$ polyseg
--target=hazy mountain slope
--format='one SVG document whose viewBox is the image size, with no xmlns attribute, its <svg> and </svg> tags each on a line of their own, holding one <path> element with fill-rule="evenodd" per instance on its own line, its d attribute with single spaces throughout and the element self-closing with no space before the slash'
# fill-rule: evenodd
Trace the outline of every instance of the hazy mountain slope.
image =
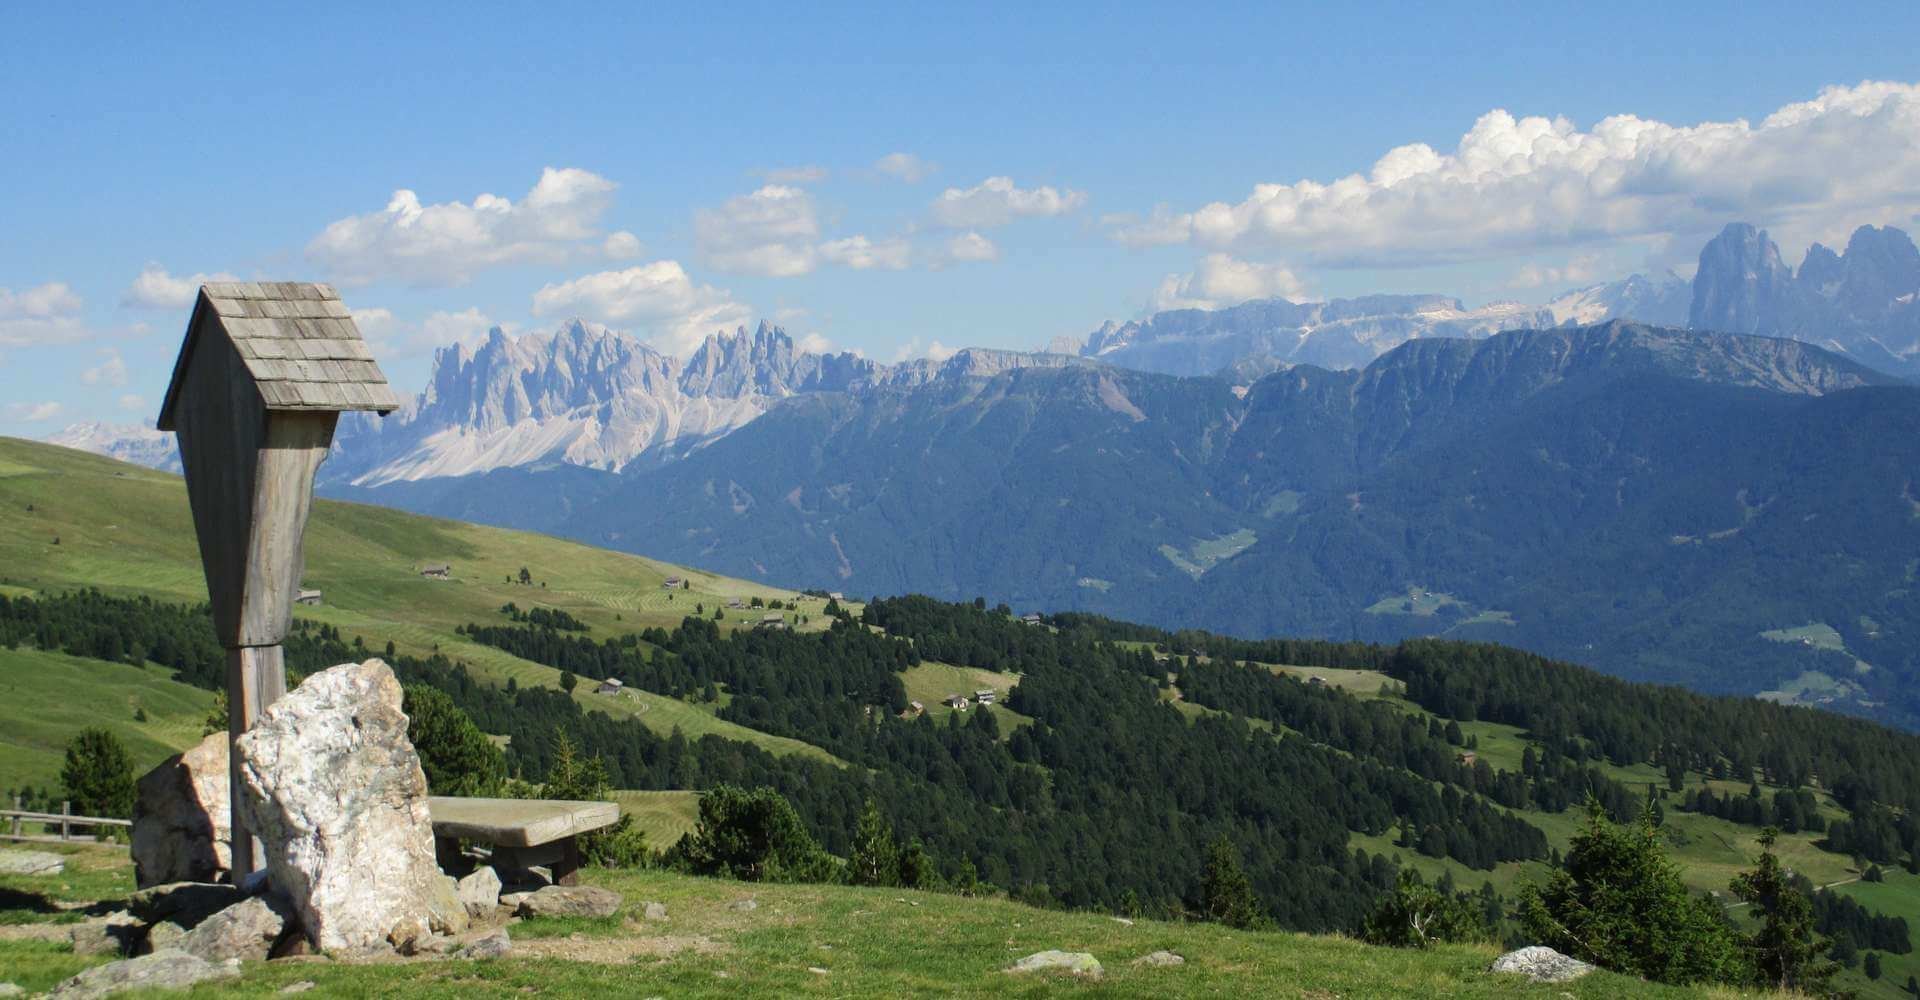
<svg viewBox="0 0 1920 1000">
<path fill-rule="evenodd" d="M 1503 334 L 1481 341 L 1417 339 L 1356 373 L 1297 367 L 1261 379 L 1240 396 L 1222 379 L 1186 379 L 1110 369 L 1034 370 L 882 393 L 801 397 L 672 467 L 642 472 L 558 527 L 565 534 L 747 575 L 864 593 L 907 590 L 1093 610 L 1169 625 L 1199 625 L 1239 633 L 1382 637 L 1465 630 L 1583 659 L 1617 672 L 1750 693 L 1779 688 L 1806 670 L 1828 675 L 1834 696 L 1860 710 L 1912 712 L 1878 704 L 1912 697 L 1909 629 L 1920 635 L 1920 610 L 1906 594 L 1920 530 L 1907 470 L 1920 467 L 1920 392 L 1804 343 L 1614 325 Z M 1847 653 L 1760 636 L 1818 623 L 1831 626 Z"/>
</svg>

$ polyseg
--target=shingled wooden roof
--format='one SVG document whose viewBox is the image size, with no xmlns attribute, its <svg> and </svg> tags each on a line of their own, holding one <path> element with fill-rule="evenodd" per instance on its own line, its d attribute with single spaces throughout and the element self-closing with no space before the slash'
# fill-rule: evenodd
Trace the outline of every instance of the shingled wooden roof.
<svg viewBox="0 0 1920 1000">
<path fill-rule="evenodd" d="M 374 360 L 344 304 L 330 285 L 287 282 L 233 282 L 203 284 L 158 422 L 159 429 L 172 430 L 176 395 L 204 328 L 216 327 L 234 344 L 269 411 L 393 411 L 400 405 Z"/>
</svg>

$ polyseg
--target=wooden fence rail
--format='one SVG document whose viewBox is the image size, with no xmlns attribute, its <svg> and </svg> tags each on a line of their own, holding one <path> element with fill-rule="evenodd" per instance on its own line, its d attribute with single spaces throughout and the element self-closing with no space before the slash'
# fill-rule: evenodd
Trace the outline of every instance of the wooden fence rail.
<svg viewBox="0 0 1920 1000">
<path fill-rule="evenodd" d="M 104 827 L 132 828 L 131 820 L 76 815 L 71 812 L 70 803 L 63 801 L 60 813 L 39 812 L 20 809 L 16 798 L 15 808 L 0 810 L 0 824 L 8 831 L 0 834 L 0 840 L 29 841 L 66 841 L 74 839 L 73 827 L 85 827 L 95 831 Z M 24 823 L 35 823 L 49 829 L 58 827 L 57 836 L 48 834 L 28 835 L 23 832 Z"/>
</svg>

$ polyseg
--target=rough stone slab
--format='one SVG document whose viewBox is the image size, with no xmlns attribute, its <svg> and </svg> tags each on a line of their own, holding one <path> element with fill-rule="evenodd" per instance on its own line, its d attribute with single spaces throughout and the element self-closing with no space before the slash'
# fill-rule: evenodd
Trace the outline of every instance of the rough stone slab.
<svg viewBox="0 0 1920 1000">
<path fill-rule="evenodd" d="M 531 894 L 521 901 L 517 909 L 518 915 L 524 918 L 537 917 L 583 917 L 600 918 L 612 916 L 618 909 L 622 898 L 618 892 L 590 886 L 550 886 Z"/>
<path fill-rule="evenodd" d="M 49 997 L 59 1000 L 94 1000 L 130 990 L 186 990 L 199 983 L 214 980 L 236 978 L 241 974 L 237 963 L 211 963 L 183 951 L 165 950 L 145 956 L 113 962 L 86 970 L 62 982 L 50 992 Z"/>
<path fill-rule="evenodd" d="M 434 796 L 428 800 L 435 836 L 462 838 L 501 846 L 520 847 L 537 846 L 605 827 L 619 821 L 619 808 L 616 803 L 560 800 L 523 800 Z"/>
<path fill-rule="evenodd" d="M 64 871 L 64 859 L 61 855 L 48 852 L 13 850 L 0 850 L 0 874 L 17 875 L 57 875 Z"/>
<path fill-rule="evenodd" d="M 430 929 L 436 934 L 453 935 L 466 933 L 469 923 L 469 914 L 458 890 L 458 881 L 451 876 L 440 874 L 431 882 L 428 900 Z"/>
<path fill-rule="evenodd" d="M 69 929 L 69 940 L 74 954 L 83 956 L 131 954 L 140 937 L 140 925 L 132 915 L 124 911 L 74 925 Z"/>
<path fill-rule="evenodd" d="M 231 866 L 229 739 L 224 732 L 207 735 L 201 742 L 160 764 L 138 780 L 133 817 L 131 853 L 135 864 L 136 885 L 141 888 L 176 882 L 217 882 L 226 876 Z"/>
<path fill-rule="evenodd" d="M 1102 966 L 1092 954 L 1083 952 L 1074 953 L 1057 950 L 1048 950 L 1033 954 L 1021 959 L 1008 969 L 1010 973 L 1021 974 L 1041 972 L 1060 972 L 1076 976 L 1099 977 L 1103 971 Z"/>
<path fill-rule="evenodd" d="M 1171 967 L 1185 964 L 1184 957 L 1176 953 L 1165 950 L 1159 950 L 1140 957 L 1133 960 L 1131 964 L 1138 966 L 1161 967 Z"/>
<path fill-rule="evenodd" d="M 208 961 L 223 961 L 228 959 L 265 960 L 276 942 L 286 929 L 292 912 L 284 903 L 270 896 L 255 896 L 210 916 L 185 935 L 177 944 L 178 948 Z"/>
<path fill-rule="evenodd" d="M 1491 965 L 1491 972 L 1521 975 L 1534 982 L 1555 983 L 1568 982 L 1595 971 L 1595 967 L 1544 946 L 1530 946 L 1503 954 Z"/>
</svg>

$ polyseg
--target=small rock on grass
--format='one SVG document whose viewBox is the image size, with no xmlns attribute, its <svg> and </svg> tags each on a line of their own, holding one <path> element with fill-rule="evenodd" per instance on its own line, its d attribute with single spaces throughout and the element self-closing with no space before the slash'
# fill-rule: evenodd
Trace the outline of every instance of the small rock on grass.
<svg viewBox="0 0 1920 1000">
<path fill-rule="evenodd" d="M 1139 966 L 1166 967 L 1183 965 L 1186 961 L 1181 955 L 1167 950 L 1159 950 L 1132 960 L 1131 964 Z"/>
<path fill-rule="evenodd" d="M 494 931 L 468 942 L 458 953 L 459 957 L 473 959 L 493 959 L 505 957 L 511 951 L 511 940 L 507 930 L 503 928 Z"/>
<path fill-rule="evenodd" d="M 277 992 L 283 995 L 289 995 L 301 993 L 314 989 L 316 985 L 315 981 L 307 980 L 303 980 L 290 984 Z"/>
<path fill-rule="evenodd" d="M 531 894 L 520 901 L 517 912 L 520 917 L 578 917 L 601 918 L 612 916 L 618 909 L 622 898 L 618 892 L 591 886 L 550 886 Z"/>
<path fill-rule="evenodd" d="M 752 899 L 742 899 L 729 904 L 729 910 L 737 912 L 750 912 L 758 909 L 758 903 Z"/>
<path fill-rule="evenodd" d="M 0 874 L 21 875 L 58 875 L 64 871 L 64 859 L 61 855 L 43 851 L 0 850 Z"/>
<path fill-rule="evenodd" d="M 1021 959 L 1006 971 L 1017 974 L 1056 971 L 1078 976 L 1097 977 L 1102 974 L 1102 966 L 1092 954 L 1083 952 L 1066 952 L 1058 950 L 1048 950 L 1033 954 Z"/>
<path fill-rule="evenodd" d="M 9 982 L 0 982 L 0 998 L 7 998 L 25 995 L 25 990 L 16 984 Z"/>
<path fill-rule="evenodd" d="M 657 901 L 648 901 L 643 904 L 643 911 L 644 919 L 651 921 L 656 920 L 665 920 L 669 917 L 665 904 Z"/>
</svg>

